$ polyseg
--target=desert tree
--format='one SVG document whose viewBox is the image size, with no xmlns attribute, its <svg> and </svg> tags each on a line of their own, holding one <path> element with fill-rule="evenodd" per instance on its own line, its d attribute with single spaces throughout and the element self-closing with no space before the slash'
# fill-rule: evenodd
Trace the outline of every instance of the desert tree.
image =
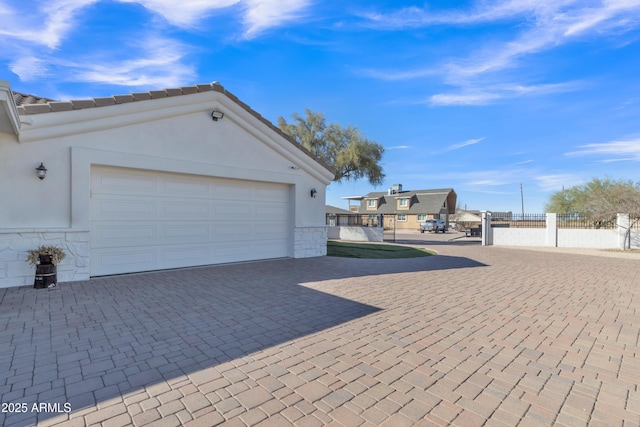
<svg viewBox="0 0 640 427">
<path fill-rule="evenodd" d="M 554 212 L 559 214 L 574 215 L 586 218 L 597 226 L 606 222 L 615 220 L 618 213 L 630 214 L 631 226 L 640 220 L 640 184 L 629 181 L 594 178 L 586 184 L 575 186 L 552 194 L 545 208 L 547 212 Z M 625 234 L 628 242 L 630 238 L 630 227 Z"/>
<path fill-rule="evenodd" d="M 343 127 L 336 123 L 327 124 L 324 114 L 305 109 L 305 118 L 296 113 L 292 114 L 293 123 L 289 123 L 282 117 L 278 117 L 278 127 L 297 142 L 330 167 L 334 169 L 336 173 L 334 181 L 339 182 L 344 181 L 357 180 L 365 178 L 374 186 L 382 184 L 385 176 L 380 162 L 385 149 L 381 145 L 364 137 L 357 127 L 349 126 Z"/>
</svg>

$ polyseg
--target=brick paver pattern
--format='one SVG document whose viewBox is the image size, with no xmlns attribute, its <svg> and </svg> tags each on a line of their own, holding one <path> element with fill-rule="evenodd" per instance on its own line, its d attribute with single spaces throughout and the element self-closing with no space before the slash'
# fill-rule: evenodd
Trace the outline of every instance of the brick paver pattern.
<svg viewBox="0 0 640 427">
<path fill-rule="evenodd" d="M 0 426 L 36 425 L 169 426 L 257 425 L 262 426 L 378 425 L 537 426 L 640 426 L 640 260 L 462 245 L 440 245 L 438 256 L 403 260 L 367 260 L 332 258 L 289 259 L 93 279 L 87 282 L 63 283 L 55 290 L 38 290 L 28 287 L 0 289 L 0 394 L 3 405 Z M 33 404 L 50 404 L 39 412 Z M 28 410 L 20 413 L 18 404 L 27 404 Z"/>
</svg>

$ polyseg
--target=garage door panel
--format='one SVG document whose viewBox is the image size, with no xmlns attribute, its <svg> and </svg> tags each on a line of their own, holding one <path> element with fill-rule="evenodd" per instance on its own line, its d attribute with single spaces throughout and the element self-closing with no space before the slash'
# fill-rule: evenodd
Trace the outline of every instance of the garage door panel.
<svg viewBox="0 0 640 427">
<path fill-rule="evenodd" d="M 255 215 L 252 203 L 246 202 L 232 202 L 218 201 L 211 202 L 213 207 L 214 217 L 219 221 L 224 221 L 243 220 L 247 221 L 254 220 L 258 220 Z"/>
<path fill-rule="evenodd" d="M 287 203 L 289 195 L 287 187 L 276 187 L 258 183 L 255 187 L 255 193 L 253 199 L 258 201 Z"/>
<path fill-rule="evenodd" d="M 213 226 L 213 231 L 214 235 L 220 240 L 220 238 L 227 240 L 250 238 L 254 233 L 254 229 L 253 224 L 245 222 L 237 223 L 230 223 L 221 221 L 217 221 Z"/>
<path fill-rule="evenodd" d="M 179 198 L 188 197 L 193 197 L 205 199 L 209 198 L 211 185 L 203 179 L 197 180 L 187 178 L 183 179 L 163 179 L 161 187 L 162 194 L 169 196 L 174 196 Z"/>
<path fill-rule="evenodd" d="M 91 246 L 96 248 L 115 247 L 120 247 L 133 241 L 138 245 L 152 245 L 157 241 L 156 230 L 156 226 L 148 224 L 125 225 L 117 223 L 109 223 L 93 224 L 91 232 Z"/>
<path fill-rule="evenodd" d="M 92 174 L 92 189 L 97 192 L 104 193 L 131 194 L 139 194 L 141 193 L 152 194 L 157 192 L 157 178 L 148 174 L 144 174 L 129 172 L 112 172 L 103 168 L 97 168 L 102 172 L 98 174 Z"/>
<path fill-rule="evenodd" d="M 162 251 L 162 259 L 167 267 L 168 268 L 172 268 L 186 266 L 205 265 L 211 257 L 211 249 L 209 245 L 198 245 L 188 244 L 190 245 L 173 246 Z"/>
<path fill-rule="evenodd" d="M 241 181 L 221 179 L 214 184 L 214 194 L 216 198 L 227 200 L 248 200 L 252 198 L 253 189 Z"/>
<path fill-rule="evenodd" d="M 131 271 L 147 271 L 152 269 L 157 263 L 157 254 L 154 248 L 151 247 L 147 248 L 142 248 L 123 250 L 116 253 L 109 249 L 98 249 L 92 250 L 91 257 L 91 267 L 104 272 L 103 274 L 113 274 L 124 271 L 123 269 Z"/>
<path fill-rule="evenodd" d="M 121 220 L 150 219 L 155 218 L 158 207 L 156 201 L 148 198 L 138 197 L 127 197 L 113 198 L 116 196 L 93 195 L 91 199 L 91 214 L 92 218 L 98 218 L 101 220 Z"/>
<path fill-rule="evenodd" d="M 274 239 L 266 240 L 261 240 L 258 242 L 254 242 L 253 247 L 253 253 L 261 258 L 273 258 L 272 254 L 275 250 L 286 251 L 288 240 L 281 238 Z"/>
<path fill-rule="evenodd" d="M 91 276 L 112 274 L 260 259 L 284 257 L 288 255 L 291 236 L 289 218 L 289 185 L 277 184 L 114 168 L 99 167 L 92 170 L 91 227 Z"/>
<path fill-rule="evenodd" d="M 213 250 L 214 257 L 222 262 L 248 261 L 254 259 L 250 245 L 248 245 L 242 242 L 228 242 L 224 244 L 220 243 L 214 245 Z"/>
<path fill-rule="evenodd" d="M 206 220 L 210 218 L 210 207 L 207 201 L 182 200 L 180 201 L 166 201 L 160 203 L 160 217 L 164 218 L 173 219 L 173 218 L 183 220 Z"/>
<path fill-rule="evenodd" d="M 266 221 L 278 221 L 284 216 L 286 217 L 287 213 L 287 209 L 286 205 L 280 204 L 266 204 L 258 204 L 254 205 L 254 210 L 255 216 L 261 220 Z"/>
<path fill-rule="evenodd" d="M 288 232 L 287 227 L 281 224 L 277 223 L 272 224 L 264 223 L 258 226 L 253 234 L 259 239 L 277 237 L 281 238 L 286 237 Z"/>
<path fill-rule="evenodd" d="M 164 243 L 183 243 L 209 241 L 210 239 L 210 227 L 208 223 L 201 224 L 166 224 L 158 225 L 160 240 Z"/>
</svg>

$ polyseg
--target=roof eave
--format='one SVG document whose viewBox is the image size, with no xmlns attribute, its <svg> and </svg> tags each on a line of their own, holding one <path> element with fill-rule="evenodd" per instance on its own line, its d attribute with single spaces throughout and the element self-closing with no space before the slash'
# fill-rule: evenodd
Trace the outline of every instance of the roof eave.
<svg viewBox="0 0 640 427">
<path fill-rule="evenodd" d="M 15 113 L 20 124 L 18 112 L 23 112 L 23 121 L 26 122 L 31 117 L 47 116 L 51 113 L 63 114 L 75 121 L 75 116 L 68 116 L 75 112 L 84 111 L 83 115 L 85 120 L 91 120 L 106 116 L 101 108 L 99 113 L 95 113 L 98 107 L 108 107 L 119 105 L 128 105 L 136 101 L 136 110 L 140 108 L 138 102 L 157 99 L 161 100 L 176 99 L 183 95 L 192 95 L 214 92 L 220 94 L 261 122 L 289 143 L 295 146 L 298 152 L 302 154 L 303 163 L 313 163 L 322 169 L 322 181 L 328 183 L 335 179 L 336 173 L 334 169 L 315 156 L 269 121 L 254 110 L 247 104 L 243 102 L 217 82 L 209 84 L 202 84 L 177 88 L 160 90 L 107 97 L 61 102 L 49 101 L 42 103 L 22 105 Z M 51 119 L 39 120 L 53 126 L 60 127 L 60 116 L 56 116 L 56 120 Z M 37 131 L 32 132 L 30 128 L 27 132 L 33 136 L 20 138 L 25 142 L 31 139 L 41 137 Z M 158 108 L 146 106 L 140 109 L 152 111 Z M 12 105 L 15 110 L 15 101 Z M 109 113 L 114 116 L 118 113 Z"/>
<path fill-rule="evenodd" d="M 0 79 L 0 131 L 5 132 L 12 133 L 16 135 L 20 135 L 20 117 L 16 106 L 14 100 L 13 94 L 11 90 L 9 82 Z"/>
</svg>

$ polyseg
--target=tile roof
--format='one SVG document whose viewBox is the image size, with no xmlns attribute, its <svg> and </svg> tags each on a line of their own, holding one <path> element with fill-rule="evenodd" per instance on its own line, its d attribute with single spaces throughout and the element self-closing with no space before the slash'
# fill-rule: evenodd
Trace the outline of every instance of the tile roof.
<svg viewBox="0 0 640 427">
<path fill-rule="evenodd" d="M 124 95 L 64 101 L 57 101 L 50 99 L 14 92 L 14 98 L 19 114 L 24 115 L 76 110 L 106 106 L 177 96 L 193 94 L 201 92 L 214 91 L 223 93 L 246 109 L 253 111 L 247 105 L 242 102 L 234 95 L 227 91 L 217 81 L 210 84 L 201 84 L 176 88 L 172 88 L 133 93 Z"/>
<path fill-rule="evenodd" d="M 14 100 L 16 107 L 20 107 L 24 105 L 41 104 L 50 103 L 55 101 L 47 98 L 37 97 L 37 96 L 13 92 Z"/>
</svg>

